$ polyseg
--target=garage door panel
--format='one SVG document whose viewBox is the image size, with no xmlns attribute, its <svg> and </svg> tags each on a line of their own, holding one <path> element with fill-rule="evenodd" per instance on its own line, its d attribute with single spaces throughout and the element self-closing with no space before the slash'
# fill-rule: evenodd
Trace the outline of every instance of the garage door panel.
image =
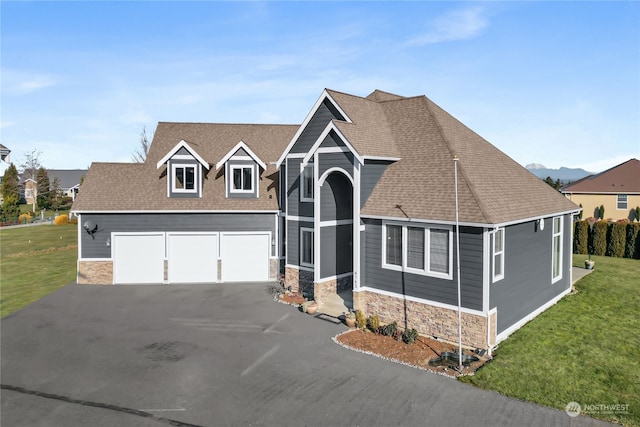
<svg viewBox="0 0 640 427">
<path fill-rule="evenodd" d="M 168 234 L 168 276 L 170 283 L 213 283 L 218 281 L 218 234 L 205 234 L 201 235 L 187 234 Z"/>
<path fill-rule="evenodd" d="M 114 264 L 114 283 L 119 284 L 156 284 L 164 282 L 164 268 L 165 246 L 164 234 L 128 234 L 126 235 L 114 235 L 112 241 Z"/>
<path fill-rule="evenodd" d="M 222 277 L 223 281 L 229 282 L 246 281 L 269 281 L 269 273 L 270 234 L 266 233 L 258 234 L 222 234 L 221 241 Z"/>
</svg>

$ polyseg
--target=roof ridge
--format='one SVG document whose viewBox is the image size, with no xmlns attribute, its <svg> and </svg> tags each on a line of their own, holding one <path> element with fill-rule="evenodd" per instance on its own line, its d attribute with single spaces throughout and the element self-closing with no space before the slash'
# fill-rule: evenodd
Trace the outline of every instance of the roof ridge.
<svg viewBox="0 0 640 427">
<path fill-rule="evenodd" d="M 456 158 L 460 159 L 457 154 L 452 151 L 451 143 L 445 134 L 439 121 L 431 109 L 429 104 L 430 102 L 437 105 L 425 95 L 416 97 L 418 98 L 422 98 L 424 104 L 429 114 L 435 123 L 448 151 L 452 155 L 452 159 Z M 457 167 L 463 178 L 466 185 L 476 202 L 478 207 L 484 218 L 485 222 L 489 223 L 489 216 L 483 202 L 474 189 L 469 183 L 471 182 L 466 174 L 461 162 L 458 162 Z M 456 118 L 456 122 L 458 122 Z"/>
</svg>

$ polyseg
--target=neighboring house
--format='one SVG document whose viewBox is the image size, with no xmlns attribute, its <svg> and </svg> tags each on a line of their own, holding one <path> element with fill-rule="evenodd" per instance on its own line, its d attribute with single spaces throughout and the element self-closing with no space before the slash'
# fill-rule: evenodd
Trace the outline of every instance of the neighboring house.
<svg viewBox="0 0 640 427">
<path fill-rule="evenodd" d="M 353 292 L 354 308 L 426 334 L 453 341 L 457 341 L 457 261 L 454 156 L 458 156 L 461 306 L 464 345 L 489 349 L 568 293 L 571 288 L 571 222 L 579 208 L 422 95 L 408 98 L 377 91 L 365 98 L 325 89 L 301 126 L 159 123 L 145 164 L 93 163 L 72 210 L 80 216 L 78 283 L 197 283 L 276 280 L 283 271 L 286 285 L 313 295 L 321 303 L 344 288 Z"/>
<path fill-rule="evenodd" d="M 87 169 L 48 169 L 47 171 L 50 183 L 51 186 L 56 178 L 59 180 L 59 187 L 64 197 L 70 197 L 74 201 L 79 191 L 83 177 L 87 174 Z"/>
<path fill-rule="evenodd" d="M 59 187 L 63 197 L 70 197 L 74 201 L 79 191 L 81 181 L 88 171 L 85 169 L 61 170 L 55 169 L 48 169 L 47 172 L 51 189 L 55 179 L 58 179 Z M 37 182 L 31 178 L 27 178 L 22 184 L 24 187 L 24 199 L 26 204 L 33 204 L 34 200 L 34 197 L 37 197 Z"/>
<path fill-rule="evenodd" d="M 604 206 L 604 218 L 621 219 L 633 219 L 635 208 L 640 205 L 640 160 L 634 158 L 598 174 L 589 176 L 563 187 L 560 191 L 571 201 L 583 207 L 584 217 L 590 217 L 599 218 L 598 207 Z"/>
</svg>

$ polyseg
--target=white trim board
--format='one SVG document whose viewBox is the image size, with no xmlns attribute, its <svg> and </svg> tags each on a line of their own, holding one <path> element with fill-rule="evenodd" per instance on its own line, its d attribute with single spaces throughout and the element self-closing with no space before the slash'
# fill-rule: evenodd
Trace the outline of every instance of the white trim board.
<svg viewBox="0 0 640 427">
<path fill-rule="evenodd" d="M 158 169 L 173 157 L 175 153 L 177 153 L 181 148 L 185 148 L 196 160 L 208 170 L 210 169 L 208 163 L 192 148 L 189 145 L 185 140 L 181 140 L 178 144 L 163 157 L 157 164 L 157 169 Z"/>
<path fill-rule="evenodd" d="M 264 170 L 268 169 L 267 168 L 266 164 L 250 149 L 245 142 L 241 140 L 216 164 L 216 169 L 220 169 L 220 167 L 224 164 L 241 148 L 248 153 L 250 157 Z"/>
</svg>

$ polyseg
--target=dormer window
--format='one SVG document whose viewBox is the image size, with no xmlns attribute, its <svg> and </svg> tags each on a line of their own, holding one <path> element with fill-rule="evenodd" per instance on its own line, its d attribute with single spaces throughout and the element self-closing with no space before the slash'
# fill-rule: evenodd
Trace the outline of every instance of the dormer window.
<svg viewBox="0 0 640 427">
<path fill-rule="evenodd" d="M 225 168 L 225 174 L 226 196 L 229 198 L 259 198 L 259 193 L 260 171 L 266 170 L 267 166 L 243 141 L 239 141 L 216 165 L 216 169 Z"/>
<path fill-rule="evenodd" d="M 306 202 L 312 202 L 314 197 L 313 192 L 313 162 L 304 167 L 301 176 L 301 201 Z"/>
<path fill-rule="evenodd" d="M 254 191 L 253 186 L 254 178 L 253 180 L 254 166 L 237 165 L 230 165 L 232 179 L 231 192 L 234 193 L 251 193 Z"/>
<path fill-rule="evenodd" d="M 185 140 L 181 141 L 157 163 L 157 168 L 160 169 L 166 165 L 166 172 L 162 174 L 167 176 L 167 197 L 172 198 L 198 198 L 202 197 L 203 187 L 203 180 L 206 173 L 204 170 L 209 170 L 209 166 Z"/>
<path fill-rule="evenodd" d="M 182 165 L 176 164 L 172 165 L 173 173 L 173 192 L 191 192 L 195 193 L 197 191 L 195 183 L 196 181 L 196 165 Z"/>
</svg>

